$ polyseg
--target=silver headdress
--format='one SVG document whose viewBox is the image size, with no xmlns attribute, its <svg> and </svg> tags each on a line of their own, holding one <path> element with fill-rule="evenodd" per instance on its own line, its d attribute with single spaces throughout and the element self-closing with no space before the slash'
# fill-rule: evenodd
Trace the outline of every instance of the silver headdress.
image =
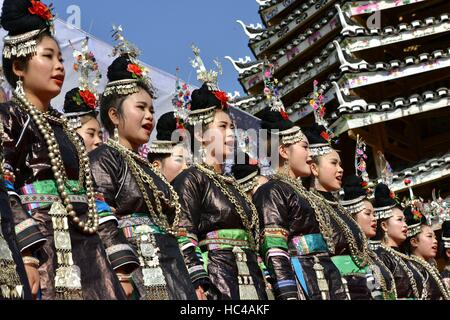
<svg viewBox="0 0 450 320">
<path fill-rule="evenodd" d="M 35 55 L 37 54 L 37 39 L 41 33 L 47 30 L 52 34 L 54 34 L 54 24 L 53 26 L 54 16 L 52 12 L 53 6 L 52 4 L 48 6 L 38 0 L 29 1 L 32 6 L 28 8 L 28 14 L 34 15 L 45 21 L 46 21 L 47 27 L 30 31 L 19 35 L 8 35 L 4 37 L 3 55 L 6 59 L 10 59 L 14 57 L 25 57 Z"/>
<path fill-rule="evenodd" d="M 80 73 L 78 91 L 76 95 L 71 97 L 78 106 L 86 106 L 86 110 L 75 112 L 65 112 L 64 117 L 68 118 L 70 124 L 73 129 L 77 129 L 82 126 L 81 119 L 82 116 L 95 112 L 99 96 L 97 90 L 100 80 L 102 76 L 99 70 L 99 68 L 94 55 L 89 49 L 88 44 L 89 39 L 87 36 L 86 39 L 82 41 L 81 50 L 78 50 L 73 47 L 72 43 L 69 42 L 73 49 L 73 56 L 75 61 L 73 68 L 75 71 Z"/>
<path fill-rule="evenodd" d="M 142 83 L 149 88 L 152 93 L 153 98 L 156 98 L 156 91 L 152 84 L 151 80 L 149 77 L 149 70 L 145 66 L 141 65 L 137 59 L 141 52 L 138 48 L 123 37 L 123 30 L 122 26 L 114 26 L 113 24 L 112 37 L 117 43 L 113 49 L 112 56 L 122 56 L 127 58 L 130 62 L 127 70 L 132 74 L 132 78 L 128 79 L 123 79 L 109 82 L 106 86 L 104 91 L 103 96 L 107 96 L 112 94 L 125 95 L 133 94 L 139 92 L 140 89 L 138 84 Z"/>
<path fill-rule="evenodd" d="M 218 84 L 218 75 L 222 75 L 223 71 L 221 63 L 217 59 L 213 60 L 217 68 L 217 71 L 210 70 L 210 71 L 207 70 L 202 59 L 200 55 L 200 49 L 194 45 L 192 45 L 192 50 L 194 54 L 194 58 L 191 62 L 192 67 L 197 70 L 197 79 L 202 82 L 207 84 L 209 91 L 220 91 Z"/>
</svg>

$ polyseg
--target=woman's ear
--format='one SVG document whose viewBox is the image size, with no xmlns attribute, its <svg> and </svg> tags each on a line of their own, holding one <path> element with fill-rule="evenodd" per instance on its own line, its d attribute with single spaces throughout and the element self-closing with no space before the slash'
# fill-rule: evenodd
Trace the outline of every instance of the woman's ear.
<svg viewBox="0 0 450 320">
<path fill-rule="evenodd" d="M 111 107 L 108 111 L 108 115 L 111 121 L 114 125 L 114 126 L 118 127 L 119 123 L 119 115 L 117 109 L 115 107 Z"/>
<path fill-rule="evenodd" d="M 25 69 L 24 65 L 19 60 L 15 60 L 12 65 L 12 70 L 15 75 L 19 78 L 23 78 L 24 77 Z"/>
<path fill-rule="evenodd" d="M 317 163 L 313 162 L 310 164 L 312 175 L 317 178 L 319 175 L 319 165 Z"/>
<path fill-rule="evenodd" d="M 418 243 L 419 241 L 417 237 L 412 237 L 410 240 L 410 244 L 413 249 L 414 249 L 418 247 Z"/>
<path fill-rule="evenodd" d="M 162 166 L 162 164 L 161 160 L 154 160 L 152 163 L 154 167 L 160 170 L 161 170 Z"/>
<path fill-rule="evenodd" d="M 387 221 L 382 221 L 380 225 L 382 229 L 384 232 L 385 233 L 387 233 L 388 228 L 387 223 Z"/>
<path fill-rule="evenodd" d="M 284 160 L 288 160 L 289 158 L 290 153 L 289 152 L 288 147 L 286 145 L 280 144 L 279 147 L 279 153 L 280 157 Z"/>
</svg>

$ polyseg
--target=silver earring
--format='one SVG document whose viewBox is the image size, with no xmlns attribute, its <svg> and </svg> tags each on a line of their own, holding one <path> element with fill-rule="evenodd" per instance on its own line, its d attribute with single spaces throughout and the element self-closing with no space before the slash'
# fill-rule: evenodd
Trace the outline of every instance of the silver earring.
<svg viewBox="0 0 450 320">
<path fill-rule="evenodd" d="M 114 128 L 114 133 L 113 140 L 117 142 L 119 142 L 119 132 L 117 127 Z"/>
<path fill-rule="evenodd" d="M 25 93 L 22 80 L 21 79 L 20 77 L 19 80 L 16 82 L 15 93 L 22 96 L 25 96 Z"/>
<path fill-rule="evenodd" d="M 384 234 L 384 239 L 383 239 L 385 243 L 388 243 L 389 237 L 387 233 L 387 230 Z"/>
<path fill-rule="evenodd" d="M 201 163 L 205 163 L 206 161 L 206 156 L 207 158 L 206 152 L 206 148 L 205 148 L 202 146 L 199 150 L 199 154 Z"/>
<path fill-rule="evenodd" d="M 283 169 L 284 173 L 286 176 L 290 176 L 290 167 L 289 160 L 287 159 L 284 164 L 284 168 Z"/>
</svg>

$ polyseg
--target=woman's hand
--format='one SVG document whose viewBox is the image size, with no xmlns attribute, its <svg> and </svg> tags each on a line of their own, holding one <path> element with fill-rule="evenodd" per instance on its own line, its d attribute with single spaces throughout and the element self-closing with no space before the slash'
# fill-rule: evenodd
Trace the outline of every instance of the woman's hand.
<svg viewBox="0 0 450 320">
<path fill-rule="evenodd" d="M 129 299 L 133 293 L 134 289 L 133 285 L 131 281 L 132 277 L 131 274 L 125 273 L 123 272 L 126 271 L 122 268 L 120 268 L 115 270 L 119 281 L 126 296 Z"/>
<path fill-rule="evenodd" d="M 124 292 L 128 299 L 131 297 L 134 291 L 134 288 L 130 281 L 121 281 L 120 283 Z"/>
<path fill-rule="evenodd" d="M 202 287 L 200 285 L 196 290 L 196 292 L 198 300 L 207 300 L 205 293 Z"/>
<path fill-rule="evenodd" d="M 31 265 L 25 264 L 25 268 L 30 287 L 32 295 L 34 300 L 38 299 L 37 298 L 38 291 L 40 287 L 40 278 L 38 268 L 35 268 L 37 267 Z"/>
</svg>

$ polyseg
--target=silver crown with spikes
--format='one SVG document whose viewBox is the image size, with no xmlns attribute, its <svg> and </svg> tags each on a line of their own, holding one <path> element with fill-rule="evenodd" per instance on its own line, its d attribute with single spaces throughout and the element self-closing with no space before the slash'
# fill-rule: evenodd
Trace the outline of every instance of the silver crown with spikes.
<svg viewBox="0 0 450 320">
<path fill-rule="evenodd" d="M 216 71 L 212 70 L 208 71 L 205 66 L 203 61 L 200 55 L 200 49 L 194 45 L 192 45 L 192 50 L 195 56 L 195 57 L 191 62 L 192 67 L 197 70 L 197 79 L 203 83 L 207 84 L 209 91 L 220 91 L 218 84 L 218 76 L 222 75 L 223 69 L 222 71 L 222 66 L 218 59 L 213 60 L 218 70 Z"/>
</svg>

